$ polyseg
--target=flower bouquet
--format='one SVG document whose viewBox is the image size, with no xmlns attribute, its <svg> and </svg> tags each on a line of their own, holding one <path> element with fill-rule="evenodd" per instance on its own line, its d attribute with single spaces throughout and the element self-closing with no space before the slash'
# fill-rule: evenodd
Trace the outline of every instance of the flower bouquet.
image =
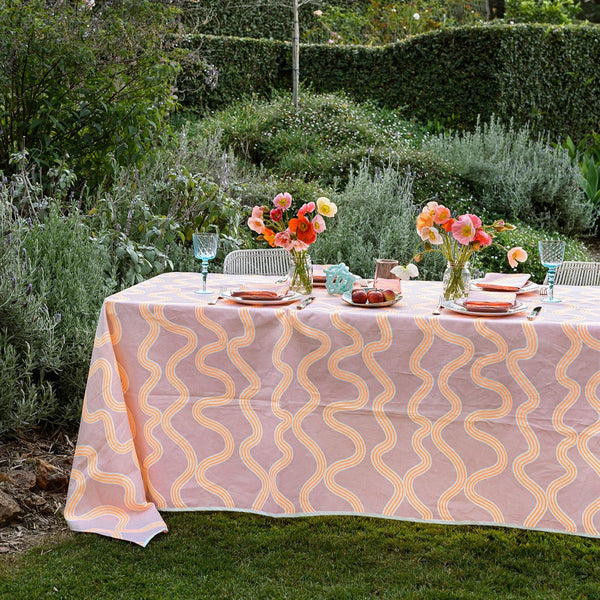
<svg viewBox="0 0 600 600">
<path fill-rule="evenodd" d="M 307 294 L 312 291 L 312 267 L 308 250 L 309 246 L 315 242 L 318 235 L 327 229 L 324 217 L 330 218 L 334 217 L 337 211 L 337 206 L 326 197 L 319 197 L 316 202 L 304 203 L 297 212 L 292 209 L 292 196 L 288 193 L 280 193 L 273 199 L 273 208 L 262 206 L 253 207 L 251 216 L 248 220 L 248 226 L 272 247 L 281 247 L 287 250 L 290 254 L 291 265 L 290 270 L 290 290 Z"/>
<path fill-rule="evenodd" d="M 519 246 L 508 249 L 493 241 L 496 233 L 514 230 L 515 226 L 498 219 L 491 225 L 483 225 L 480 218 L 473 214 L 465 214 L 453 219 L 448 208 L 432 200 L 424 208 L 416 220 L 417 231 L 422 241 L 423 250 L 414 257 L 414 261 L 420 261 L 425 253 L 433 251 L 439 252 L 447 259 L 447 266 L 443 280 L 443 292 L 445 300 L 459 300 L 467 296 L 470 285 L 469 260 L 474 252 L 479 251 L 491 245 L 496 245 L 506 250 L 509 264 L 514 269 L 519 262 L 527 261 L 527 252 Z"/>
</svg>

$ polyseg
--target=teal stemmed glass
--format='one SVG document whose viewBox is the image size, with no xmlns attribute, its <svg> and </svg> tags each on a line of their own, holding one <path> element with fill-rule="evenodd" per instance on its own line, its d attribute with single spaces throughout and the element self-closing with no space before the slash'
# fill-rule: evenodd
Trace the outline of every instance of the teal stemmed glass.
<svg viewBox="0 0 600 600">
<path fill-rule="evenodd" d="M 553 295 L 553 291 L 556 267 L 563 262 L 564 257 L 565 241 L 547 240 L 545 241 L 539 241 L 538 244 L 541 262 L 544 267 L 548 268 L 548 296 L 542 301 L 551 302 L 560 302 L 560 299 L 555 299 Z"/>
<path fill-rule="evenodd" d="M 217 253 L 218 237 L 218 233 L 193 233 L 193 242 L 194 254 L 196 258 L 202 261 L 203 290 L 196 290 L 196 293 L 203 294 L 210 293 L 206 286 L 208 270 L 208 261 L 214 259 Z"/>
</svg>

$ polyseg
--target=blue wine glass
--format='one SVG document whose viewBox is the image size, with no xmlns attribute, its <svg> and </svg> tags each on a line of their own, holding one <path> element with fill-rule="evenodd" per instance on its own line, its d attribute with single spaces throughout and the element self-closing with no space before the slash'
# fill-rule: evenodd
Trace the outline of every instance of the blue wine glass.
<svg viewBox="0 0 600 600">
<path fill-rule="evenodd" d="M 544 267 L 548 268 L 548 282 L 549 286 L 548 291 L 548 296 L 542 300 L 544 301 L 549 302 L 559 302 L 562 300 L 554 298 L 553 291 L 556 267 L 564 260 L 565 241 L 547 240 L 545 241 L 539 241 L 538 246 L 541 262 Z"/>
<path fill-rule="evenodd" d="M 213 259 L 216 257 L 218 242 L 218 233 L 193 233 L 193 242 L 194 254 L 196 258 L 202 261 L 203 290 L 196 290 L 196 293 L 202 294 L 211 293 L 206 286 L 208 270 L 208 261 Z"/>
</svg>

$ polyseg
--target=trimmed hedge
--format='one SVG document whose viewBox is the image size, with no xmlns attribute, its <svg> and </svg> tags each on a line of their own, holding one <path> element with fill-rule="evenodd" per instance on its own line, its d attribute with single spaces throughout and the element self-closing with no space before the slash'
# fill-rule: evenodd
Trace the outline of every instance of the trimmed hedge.
<svg viewBox="0 0 600 600">
<path fill-rule="evenodd" d="M 534 130 L 547 132 L 552 136 L 569 136 L 577 141 L 600 125 L 600 57 L 600 27 L 594 26 L 494 25 L 448 29 L 421 35 L 399 43 L 382 47 L 302 45 L 300 55 L 300 76 L 303 85 L 319 93 L 344 91 L 359 102 L 370 99 L 389 107 L 405 107 L 407 114 L 425 122 L 432 120 L 443 122 L 446 126 L 471 129 L 480 117 L 486 121 L 493 115 L 519 126 L 530 124 Z M 187 38 L 191 48 L 201 44 L 203 58 L 219 71 L 217 86 L 213 89 L 199 81 L 196 92 L 185 101 L 188 107 L 216 109 L 249 94 L 268 98 L 273 89 L 289 89 L 291 85 L 291 44 L 284 42 L 199 35 Z"/>
<path fill-rule="evenodd" d="M 267 2 L 263 0 L 201 0 L 183 0 L 183 18 L 187 25 L 198 33 L 223 36 L 233 35 L 241 37 L 272 39 L 282 41 L 291 40 L 292 32 L 292 0 L 287 0 L 287 5 L 277 2 Z M 315 0 L 299 7 L 299 23 L 301 35 L 318 24 L 318 18 L 313 14 L 316 9 L 324 10 L 329 7 L 338 6 L 345 10 L 358 6 L 369 4 L 369 0 Z"/>
</svg>

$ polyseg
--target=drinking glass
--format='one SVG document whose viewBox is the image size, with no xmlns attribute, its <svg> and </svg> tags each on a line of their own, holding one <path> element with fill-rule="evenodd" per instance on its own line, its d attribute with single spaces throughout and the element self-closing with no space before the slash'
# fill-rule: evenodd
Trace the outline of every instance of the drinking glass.
<svg viewBox="0 0 600 600">
<path fill-rule="evenodd" d="M 401 293 L 401 285 L 400 281 L 391 271 L 394 267 L 398 265 L 398 261 L 390 259 L 376 259 L 376 268 L 374 278 L 374 287 L 383 290 L 390 289 L 397 293 Z"/>
<path fill-rule="evenodd" d="M 544 301 L 549 302 L 559 302 L 562 300 L 554 298 L 553 291 L 556 267 L 564 260 L 565 241 L 548 240 L 546 241 L 539 241 L 538 244 L 541 262 L 544 267 L 548 268 L 548 282 L 549 286 L 548 291 L 548 296 L 542 300 Z"/>
<path fill-rule="evenodd" d="M 203 290 L 196 290 L 196 293 L 202 294 L 211 293 L 206 286 L 208 270 L 208 261 L 214 259 L 216 255 L 218 242 L 218 233 L 193 233 L 193 242 L 194 254 L 196 258 L 202 261 Z"/>
</svg>

